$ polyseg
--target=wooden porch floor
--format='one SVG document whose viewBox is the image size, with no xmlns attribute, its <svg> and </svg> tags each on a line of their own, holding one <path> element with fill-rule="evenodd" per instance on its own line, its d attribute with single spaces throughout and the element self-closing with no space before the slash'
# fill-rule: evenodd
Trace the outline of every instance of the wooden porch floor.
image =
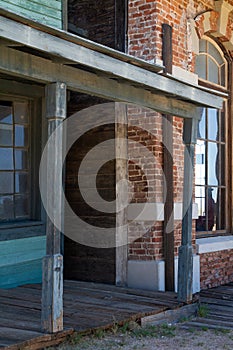
<svg viewBox="0 0 233 350">
<path fill-rule="evenodd" d="M 81 282 L 65 281 L 64 288 L 64 323 L 65 331 L 57 334 L 51 335 L 41 333 L 40 328 L 41 304 L 41 285 L 29 285 L 7 290 L 0 289 L 0 348 L 10 350 L 34 350 L 57 344 L 64 340 L 67 335 L 72 334 L 74 330 L 88 332 L 96 328 L 110 328 L 115 322 L 122 323 L 131 320 L 138 320 L 142 319 L 146 316 L 158 314 L 166 310 L 175 310 L 182 306 L 178 302 L 175 293 L 169 292 L 157 292 L 145 291 L 100 284 Z M 208 311 L 206 317 L 198 317 L 182 324 L 181 328 L 196 328 L 233 329 L 232 311 L 233 309 L 233 282 L 228 285 L 222 286 L 204 291 L 200 292 L 200 303 L 208 306 Z"/>
<path fill-rule="evenodd" d="M 47 335 L 40 332 L 41 300 L 41 285 L 28 285 L 6 290 L 0 289 L 0 344 L 1 350 L 6 347 L 8 350 L 25 349 L 36 349 L 40 348 L 61 342 L 64 338 L 74 330 L 79 331 L 89 331 L 95 328 L 103 327 L 108 328 L 116 322 L 123 323 L 130 320 L 138 320 L 143 317 L 159 313 L 166 310 L 179 308 L 179 304 L 175 293 L 169 292 L 155 292 L 145 291 L 100 284 L 81 282 L 65 281 L 64 286 L 64 327 L 67 331 L 52 335 Z"/>
<path fill-rule="evenodd" d="M 203 317 L 197 317 L 183 324 L 181 327 L 187 329 L 224 329 L 233 330 L 233 283 L 229 283 L 231 284 L 221 286 L 214 288 L 206 290 L 201 291 L 200 296 L 200 302 L 203 307 L 204 305 L 206 309 L 206 313 L 201 316 Z"/>
</svg>

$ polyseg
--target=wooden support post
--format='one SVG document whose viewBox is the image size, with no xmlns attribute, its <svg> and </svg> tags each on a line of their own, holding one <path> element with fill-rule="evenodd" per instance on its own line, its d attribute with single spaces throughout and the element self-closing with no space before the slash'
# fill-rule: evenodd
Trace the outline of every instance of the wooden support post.
<svg viewBox="0 0 233 350">
<path fill-rule="evenodd" d="M 193 260 L 192 237 L 192 199 L 193 195 L 194 159 L 195 146 L 197 138 L 197 133 L 198 119 L 196 115 L 196 118 L 184 120 L 183 137 L 183 141 L 185 145 L 184 160 L 184 174 L 183 197 L 183 203 L 182 236 L 181 246 L 179 248 L 178 275 L 178 300 L 182 302 L 188 302 L 192 300 L 193 278 Z"/>
<path fill-rule="evenodd" d="M 127 275 L 128 253 L 128 245 L 127 216 L 126 212 L 127 208 L 122 209 L 122 206 L 126 206 L 128 199 L 127 174 L 127 114 L 126 105 L 122 103 L 115 103 L 115 147 L 116 169 L 116 246 L 116 285 L 121 286 L 127 286 Z"/>
<path fill-rule="evenodd" d="M 46 255 L 43 261 L 42 301 L 42 330 L 49 333 L 54 333 L 63 330 L 63 257 L 61 254 L 61 232 L 48 217 L 46 231 L 47 238 Z M 62 181 L 62 170 L 63 134 L 62 128 L 59 128 L 59 132 L 53 138 L 47 152 L 47 179 L 44 180 L 47 182 L 47 206 L 53 214 L 54 218 L 60 218 L 62 228 L 63 220 L 63 212 L 62 193 L 58 190 Z M 46 116 L 48 120 L 48 138 L 52 135 L 54 130 L 60 125 L 66 116 L 66 85 L 63 83 L 53 83 L 46 86 Z"/>
<path fill-rule="evenodd" d="M 165 182 L 164 191 L 165 196 L 164 201 L 164 247 L 165 269 L 165 291 L 175 291 L 174 274 L 174 200 L 173 177 L 173 116 L 163 114 L 163 143 L 164 147 L 163 152 L 163 157 L 164 163 L 163 168 L 166 184 Z M 162 26 L 163 38 L 162 54 L 164 67 L 165 67 L 164 72 L 172 74 L 172 27 L 169 25 L 164 23 Z"/>
</svg>

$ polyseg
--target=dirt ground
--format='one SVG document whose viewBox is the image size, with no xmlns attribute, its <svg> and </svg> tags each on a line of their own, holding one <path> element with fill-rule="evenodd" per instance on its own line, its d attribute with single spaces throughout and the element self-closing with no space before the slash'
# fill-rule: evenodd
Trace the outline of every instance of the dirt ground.
<svg viewBox="0 0 233 350">
<path fill-rule="evenodd" d="M 205 328 L 199 330 L 192 328 L 185 330 L 181 328 L 181 324 L 172 325 L 150 326 L 143 328 L 137 326 L 133 327 L 129 327 L 130 325 L 120 328 L 116 326 L 110 331 L 98 330 L 94 335 L 86 336 L 75 335 L 67 342 L 60 345 L 57 349 L 60 350 L 103 350 L 153 350 L 157 349 L 166 350 L 178 350 L 182 349 L 193 350 L 201 349 L 206 350 L 233 350 L 233 330 L 217 329 L 212 330 Z"/>
</svg>

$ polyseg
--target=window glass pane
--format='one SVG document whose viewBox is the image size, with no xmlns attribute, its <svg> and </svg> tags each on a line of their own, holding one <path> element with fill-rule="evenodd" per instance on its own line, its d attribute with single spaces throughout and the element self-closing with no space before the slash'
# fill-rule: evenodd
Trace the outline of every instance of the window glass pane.
<svg viewBox="0 0 233 350">
<path fill-rule="evenodd" d="M 224 63 L 223 59 L 221 55 L 217 49 L 212 43 L 208 42 L 208 50 L 210 55 L 216 60 L 219 65 L 222 65 L 220 64 Z"/>
<path fill-rule="evenodd" d="M 200 186 L 196 186 L 195 189 L 195 203 L 197 203 L 198 207 L 198 218 L 196 221 L 196 230 L 199 231 L 205 231 L 206 229 L 206 204 L 205 191 L 205 187 Z"/>
<path fill-rule="evenodd" d="M 206 176 L 205 171 L 206 173 L 206 166 L 205 151 L 206 149 L 205 142 L 201 140 L 197 140 L 196 151 L 196 156 L 195 177 L 195 183 L 201 185 L 205 185 L 205 180 Z"/>
<path fill-rule="evenodd" d="M 225 115 L 224 111 L 222 111 L 220 112 L 220 116 L 221 130 L 220 141 L 225 142 Z"/>
<path fill-rule="evenodd" d="M 216 143 L 209 142 L 208 145 L 208 185 L 218 185 L 219 181 L 218 176 L 219 171 L 218 156 L 218 147 Z"/>
<path fill-rule="evenodd" d="M 200 39 L 199 44 L 199 52 L 203 52 L 206 53 L 206 47 L 207 41 L 202 39 Z"/>
<path fill-rule="evenodd" d="M 5 106 L 0 103 L 0 121 L 1 123 L 12 124 L 13 122 L 12 112 L 12 108 L 9 106 Z"/>
<path fill-rule="evenodd" d="M 198 137 L 199 138 L 206 138 L 206 109 L 203 109 L 203 111 L 201 119 L 199 122 Z"/>
<path fill-rule="evenodd" d="M 206 76 L 206 55 L 200 55 L 196 57 L 195 71 L 198 76 L 203 79 L 204 79 L 208 78 Z"/>
<path fill-rule="evenodd" d="M 0 172 L 0 194 L 13 194 L 14 190 L 14 179 L 13 172 Z"/>
<path fill-rule="evenodd" d="M 219 68 L 214 61 L 210 58 L 208 58 L 208 71 L 207 80 L 208 80 L 216 84 L 219 84 Z"/>
<path fill-rule="evenodd" d="M 13 149 L 11 148 L 0 148 L 0 170 L 13 170 Z"/>
<path fill-rule="evenodd" d="M 208 139 L 213 140 L 217 140 L 219 135 L 219 128 L 218 113 L 216 109 L 213 109 L 209 108 L 208 111 Z"/>
<path fill-rule="evenodd" d="M 28 169 L 28 152 L 24 150 L 16 149 L 15 152 L 15 169 L 18 170 Z"/>
<path fill-rule="evenodd" d="M 28 192 L 29 188 L 28 174 L 27 173 L 17 172 L 15 174 L 15 193 L 24 193 Z"/>
<path fill-rule="evenodd" d="M 224 186 L 226 181 L 225 180 L 225 175 L 226 177 L 225 170 L 225 145 L 222 144 L 222 145 L 218 147 L 221 149 L 221 179 L 219 179 L 220 183 L 220 185 Z"/>
<path fill-rule="evenodd" d="M 20 218 L 25 218 L 29 216 L 29 200 L 28 196 L 20 195 L 16 195 L 15 198 L 15 217 L 19 219 Z"/>
<path fill-rule="evenodd" d="M 216 222 L 215 218 L 216 214 L 216 193 L 217 189 L 216 188 L 214 189 L 210 187 L 209 187 L 207 191 L 207 219 L 208 223 L 207 228 L 208 231 L 216 230 Z M 212 192 L 215 191 L 215 193 Z"/>
<path fill-rule="evenodd" d="M 13 126 L 11 125 L 4 124 L 0 124 L 0 145 L 3 146 L 12 146 L 13 144 Z"/>
<path fill-rule="evenodd" d="M 23 124 L 28 123 L 28 107 L 27 103 L 20 103 L 16 102 L 18 103 L 14 103 L 14 119 L 16 124 Z"/>
<path fill-rule="evenodd" d="M 20 125 L 15 125 L 15 146 L 20 147 L 27 146 L 28 144 L 28 128 Z"/>
<path fill-rule="evenodd" d="M 226 86 L 226 77 L 225 79 L 226 75 L 226 69 L 225 65 L 223 65 L 220 70 L 221 72 L 221 83 L 220 81 L 221 86 Z"/>
<path fill-rule="evenodd" d="M 14 219 L 14 201 L 13 196 L 0 196 L 0 222 L 8 221 Z"/>
</svg>

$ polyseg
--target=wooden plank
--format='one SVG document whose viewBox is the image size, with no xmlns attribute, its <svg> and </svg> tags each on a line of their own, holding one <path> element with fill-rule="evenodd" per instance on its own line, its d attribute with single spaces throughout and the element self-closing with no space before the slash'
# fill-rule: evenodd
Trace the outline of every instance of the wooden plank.
<svg viewBox="0 0 233 350">
<path fill-rule="evenodd" d="M 30 6 L 31 10 L 26 7 L 17 6 L 13 3 L 9 2 L 7 4 L 3 1 L 0 0 L 0 5 L 9 11 L 11 11 L 25 17 L 30 18 L 35 21 L 37 21 L 56 28 L 61 29 L 62 27 L 61 10 L 59 11 L 55 9 L 52 9 L 48 7 L 46 9 L 49 13 L 47 17 L 46 13 L 47 12 L 43 13 L 35 11 L 35 5 L 34 7 Z M 32 4 L 32 2 L 28 0 L 26 4 Z M 53 11 L 54 13 L 56 16 L 53 15 Z M 2 6 L 1 2 L 3 2 Z"/>
<path fill-rule="evenodd" d="M 127 36 L 127 26 L 128 6 L 128 2 L 125 0 L 115 0 L 115 49 L 124 52 L 126 52 L 127 46 L 126 40 Z"/>
<path fill-rule="evenodd" d="M 67 281 L 66 279 L 65 284 L 65 288 L 69 289 L 72 285 L 74 288 L 78 288 L 92 290 L 100 290 L 105 292 L 106 293 L 111 293 L 112 291 L 120 293 L 133 294 L 131 295 L 145 296 L 153 298 L 169 300 L 177 300 L 177 295 L 173 292 L 166 292 L 166 293 L 159 291 L 152 291 L 137 289 L 118 287 L 110 285 L 102 284 L 89 283 L 85 282 L 73 281 Z"/>
<path fill-rule="evenodd" d="M 43 97 L 44 95 L 44 90 L 45 89 L 40 86 L 35 85 L 31 84 L 27 84 L 5 79 L 0 79 L 0 91 L 1 95 L 2 93 L 7 95 L 11 94 L 12 95 L 17 95 L 25 97 L 34 97 L 32 98 L 39 97 Z"/>
<path fill-rule="evenodd" d="M 173 178 L 173 117 L 170 115 L 163 115 L 163 169 L 165 178 L 164 191 L 165 196 L 164 201 L 164 249 L 165 271 L 165 290 L 171 291 L 175 291 L 174 270 L 174 201 Z M 167 24 L 162 24 L 162 56 L 165 68 L 163 72 L 172 74 L 172 27 Z"/>
<path fill-rule="evenodd" d="M 44 189 L 46 194 L 47 206 L 47 215 L 51 216 L 47 218 L 46 235 L 47 239 L 46 250 L 46 256 L 43 260 L 42 301 L 42 329 L 50 333 L 54 333 L 63 330 L 63 256 L 60 254 L 61 250 L 61 232 L 63 228 L 64 221 L 63 214 L 62 187 L 63 182 L 62 177 L 62 161 L 64 142 L 63 128 L 60 127 L 60 132 L 56 133 L 56 137 L 52 138 L 52 141 L 47 149 L 46 160 L 47 170 L 44 174 L 43 181 L 47 183 Z M 46 86 L 46 117 L 48 120 L 48 137 L 51 136 L 56 128 L 61 125 L 66 116 L 66 85 L 63 83 L 54 83 Z M 55 226 L 55 223 L 60 225 L 60 227 Z"/>
<path fill-rule="evenodd" d="M 128 239 L 127 216 L 128 194 L 128 172 L 127 165 L 128 167 L 127 138 L 127 110 L 125 105 L 116 103 L 115 106 L 115 148 L 116 170 L 116 285 L 121 286 L 127 285 L 127 278 L 128 256 Z"/>
<path fill-rule="evenodd" d="M 1 5 L 5 8 L 7 8 L 16 12 L 16 13 L 23 14 L 27 16 L 29 14 L 28 18 L 32 18 L 34 17 L 37 21 L 37 16 L 39 15 L 43 15 L 45 19 L 45 17 L 51 17 L 56 19 L 57 20 L 61 20 L 61 1 L 51 2 L 53 1 L 44 1 L 42 0 L 42 2 L 29 0 L 24 0 L 23 2 L 18 0 L 13 0 L 15 1 L 10 0 L 4 1 L 0 0 L 0 5 Z M 42 23 L 44 22 L 43 20 Z"/>
<path fill-rule="evenodd" d="M 149 72 L 146 70 L 118 60 L 107 55 L 101 54 L 82 46 L 77 46 L 74 42 L 69 42 L 58 37 L 40 31 L 35 28 L 32 28 L 18 22 L 13 21 L 8 18 L 1 16 L 0 27 L 1 35 L 2 37 L 41 51 L 56 56 L 71 60 L 76 63 L 89 67 L 97 71 L 108 72 L 112 75 L 132 82 L 135 84 L 141 84 L 146 87 L 158 92 L 161 94 L 169 94 L 172 96 L 179 97 L 198 105 L 209 106 L 216 108 L 222 108 L 222 99 L 218 97 L 201 90 L 197 87 L 191 86 L 180 81 L 174 81 L 158 74 Z M 13 34 L 17 32 L 17 37 Z"/>
<path fill-rule="evenodd" d="M 193 260 L 192 237 L 192 198 L 193 188 L 194 166 L 194 159 L 195 145 L 197 138 L 198 116 L 199 115 L 195 115 L 193 120 L 184 120 L 183 137 L 183 141 L 185 146 L 184 157 L 184 174 L 183 195 L 183 199 L 182 240 L 181 245 L 179 248 L 178 275 L 178 301 L 188 302 L 192 300 L 193 286 Z"/>
<path fill-rule="evenodd" d="M 176 323 L 185 318 L 189 318 L 196 315 L 197 309 L 198 309 L 198 305 L 196 302 L 195 304 L 187 305 L 182 307 L 175 310 L 167 310 L 154 315 L 145 317 L 141 319 L 141 324 L 142 326 L 151 325 L 157 325 L 167 323 L 171 324 L 172 323 Z"/>
<path fill-rule="evenodd" d="M 73 329 L 69 329 L 62 332 L 57 333 L 53 335 L 44 335 L 40 334 L 40 336 L 34 337 L 31 338 L 27 340 L 25 339 L 20 342 L 20 343 L 15 344 L 15 342 L 10 346 L 8 346 L 7 350 L 18 350 L 22 349 L 27 350 L 38 350 L 43 348 L 57 345 L 64 341 L 66 338 L 74 332 Z"/>
<path fill-rule="evenodd" d="M 153 72 L 158 72 L 162 70 L 163 66 L 154 63 L 150 63 L 144 60 L 121 52 L 95 42 L 73 34 L 63 31 L 59 31 L 51 27 L 47 27 L 41 23 L 32 21 L 28 18 L 22 17 L 14 13 L 7 11 L 0 7 L 0 14 L 4 16 L 33 27 L 51 34 L 62 38 L 66 40 L 69 40 L 75 43 L 89 48 L 98 52 L 104 53 L 110 56 L 132 64 L 149 70 Z"/>
<path fill-rule="evenodd" d="M 191 118 L 197 108 L 189 103 L 164 96 L 157 95 L 145 90 L 141 87 L 137 87 L 137 88 L 125 83 L 120 85 L 117 81 L 88 72 L 83 71 L 80 69 L 62 66 L 59 64 L 53 63 L 46 59 L 37 57 L 21 52 L 16 52 L 15 50 L 4 47 L 2 47 L 0 51 L 0 71 L 16 76 L 28 79 L 42 83 L 53 82 L 57 80 L 65 82 L 70 90 L 78 91 L 93 94 L 100 97 L 108 98 L 115 101 L 123 101 L 137 104 L 154 109 L 162 113 L 166 113 L 187 118 Z M 19 67 L 18 62 L 22 62 Z"/>
</svg>

